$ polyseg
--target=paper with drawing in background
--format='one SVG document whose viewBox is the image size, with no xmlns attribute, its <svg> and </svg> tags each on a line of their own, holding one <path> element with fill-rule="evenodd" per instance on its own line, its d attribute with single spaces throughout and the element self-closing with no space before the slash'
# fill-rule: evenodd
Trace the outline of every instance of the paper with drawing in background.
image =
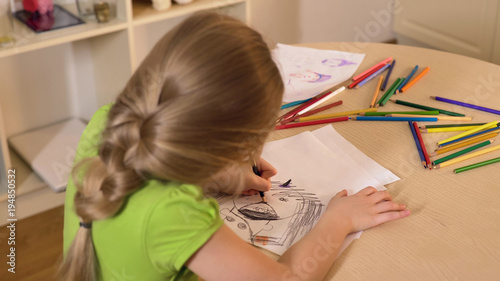
<svg viewBox="0 0 500 281">
<path fill-rule="evenodd" d="M 267 204 L 262 203 L 259 195 L 251 196 L 226 196 L 217 198 L 219 202 L 221 217 L 230 228 L 246 241 L 281 255 L 292 245 L 306 235 L 319 219 L 330 199 L 337 193 L 343 189 L 347 189 L 350 195 L 368 186 L 373 186 L 380 190 L 386 189 L 378 180 L 359 166 L 332 151 L 310 132 L 305 132 L 298 135 L 285 139 L 268 143 L 265 145 L 262 157 L 272 164 L 279 172 L 273 179 L 273 186 L 270 192 L 266 192 Z M 355 238 L 359 237 L 360 233 L 356 233 L 348 236 L 343 246 L 342 251 Z M 279 185 L 292 178 L 292 183 L 290 187 L 283 187 Z"/>
<path fill-rule="evenodd" d="M 323 50 L 279 44 L 273 51 L 273 56 L 280 70 L 285 87 L 283 102 L 290 102 L 310 98 L 351 78 L 364 58 L 365 54 L 352 53 L 328 50 Z"/>
</svg>

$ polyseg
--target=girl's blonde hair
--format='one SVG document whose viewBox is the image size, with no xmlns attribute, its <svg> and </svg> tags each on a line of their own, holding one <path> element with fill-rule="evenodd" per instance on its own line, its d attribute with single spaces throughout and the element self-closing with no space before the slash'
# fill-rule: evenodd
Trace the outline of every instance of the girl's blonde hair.
<svg viewBox="0 0 500 281">
<path fill-rule="evenodd" d="M 279 72 L 261 35 L 239 21 L 229 17 L 212 13 L 204 13 L 191 16 L 165 35 L 158 43 L 131 78 L 111 109 L 99 145 L 98 156 L 82 160 L 73 170 L 72 176 L 76 186 L 75 205 L 76 213 L 84 224 L 111 217 L 122 207 L 125 197 L 138 189 L 150 178 L 196 184 L 202 184 L 231 163 L 242 163 L 251 154 L 261 148 L 276 119 L 283 92 L 283 85 Z M 60 271 L 60 279 L 75 281 L 96 279 L 98 275 L 90 229 L 80 227 Z"/>
</svg>

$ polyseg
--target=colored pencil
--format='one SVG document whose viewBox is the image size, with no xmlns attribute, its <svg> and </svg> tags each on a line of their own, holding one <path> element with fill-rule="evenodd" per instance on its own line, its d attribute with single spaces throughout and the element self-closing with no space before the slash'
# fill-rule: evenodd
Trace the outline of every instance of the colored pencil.
<svg viewBox="0 0 500 281">
<path fill-rule="evenodd" d="M 350 117 L 345 116 L 345 117 L 332 118 L 326 119 L 317 120 L 313 121 L 305 122 L 289 123 L 289 124 L 275 126 L 275 130 L 285 129 L 298 127 L 314 125 L 321 124 L 337 122 L 344 121 L 348 121 Z"/>
<path fill-rule="evenodd" d="M 453 127 L 470 126 L 480 126 L 485 124 L 487 123 L 464 123 L 462 124 L 448 124 L 430 125 L 425 125 L 420 127 L 421 129 L 430 128 L 436 128 Z"/>
<path fill-rule="evenodd" d="M 453 150 L 477 143 L 493 138 L 497 136 L 497 134 L 493 133 L 489 134 L 487 134 L 483 136 L 476 137 L 469 140 L 464 141 L 451 145 L 445 147 L 439 148 L 435 151 L 429 154 L 430 158 L 431 157 L 445 153 Z"/>
<path fill-rule="evenodd" d="M 385 65 L 379 65 L 381 66 L 377 66 L 377 67 L 366 74 L 359 79 L 355 81 L 348 85 L 348 88 L 351 89 L 353 88 L 363 81 L 371 75 L 383 67 Z"/>
<path fill-rule="evenodd" d="M 344 102 L 341 100 L 336 102 L 335 102 L 316 109 L 310 111 L 300 115 L 296 115 L 293 117 L 289 119 L 282 121 L 281 124 L 283 125 L 290 122 L 294 121 L 299 118 L 308 116 L 313 115 L 317 113 L 325 110 L 342 104 Z"/>
<path fill-rule="evenodd" d="M 384 77 L 385 76 L 381 75 L 379 80 L 373 96 L 372 100 L 370 104 L 370 108 L 373 108 L 375 105 L 376 100 L 378 96 L 381 84 Z"/>
<path fill-rule="evenodd" d="M 401 92 L 405 92 L 406 91 L 414 84 L 419 80 L 429 71 L 430 67 L 426 67 L 422 72 L 418 74 L 415 78 L 407 83 L 401 90 Z"/>
<path fill-rule="evenodd" d="M 500 149 L 500 145 L 496 145 L 491 147 L 474 152 L 470 154 L 464 155 L 442 163 L 434 167 L 434 168 L 438 169 L 464 161 L 490 152 L 495 151 Z"/>
<path fill-rule="evenodd" d="M 369 76 L 358 83 L 355 87 L 356 89 L 362 86 L 373 79 L 374 78 L 380 74 L 387 69 L 390 65 L 391 64 L 387 63 L 380 68 L 374 72 Z"/>
<path fill-rule="evenodd" d="M 439 140 L 438 144 L 442 144 L 448 142 L 467 136 L 475 133 L 492 127 L 493 126 L 497 126 L 497 125 L 500 121 L 493 121 L 491 122 L 486 124 L 475 128 L 456 135 L 440 141 Z"/>
<path fill-rule="evenodd" d="M 394 94 L 398 94 L 402 84 L 408 79 L 406 77 L 402 77 L 402 80 L 397 87 L 394 92 Z"/>
<path fill-rule="evenodd" d="M 385 116 L 389 114 L 404 114 L 423 115 L 438 115 L 439 113 L 439 111 L 394 111 L 384 112 L 379 111 L 375 112 L 370 112 L 362 113 L 359 115 L 366 116 Z M 424 117 L 426 116 L 421 116 Z"/>
<path fill-rule="evenodd" d="M 312 99 L 310 98 L 308 99 L 306 99 L 292 102 L 282 105 L 280 109 L 284 109 L 298 105 L 302 104 Z"/>
<path fill-rule="evenodd" d="M 360 74 L 354 77 L 352 80 L 355 81 L 359 80 L 363 78 L 363 76 L 368 76 L 370 75 L 368 73 L 376 71 L 375 69 L 377 69 L 383 66 L 388 63 L 392 60 L 392 57 L 389 57 L 385 59 L 367 70 Z M 368 75 L 366 75 L 367 73 Z"/>
<path fill-rule="evenodd" d="M 259 176 L 259 177 L 261 176 L 261 172 L 258 169 L 258 167 L 255 161 L 255 158 L 253 161 L 252 169 L 255 175 Z M 266 203 L 267 202 L 263 191 L 259 191 L 259 192 L 262 202 Z"/>
<path fill-rule="evenodd" d="M 397 104 L 405 105 L 411 107 L 422 109 L 426 110 L 433 111 L 437 110 L 438 111 L 442 114 L 453 116 L 466 116 L 463 114 L 454 112 L 440 109 L 423 105 L 413 103 L 400 100 L 391 100 L 391 101 L 396 103 Z"/>
<path fill-rule="evenodd" d="M 416 133 L 415 127 L 414 126 L 410 120 L 408 123 L 414 139 L 421 161 L 425 169 L 427 167 L 426 160 L 425 156 L 422 150 L 421 144 Z"/>
<path fill-rule="evenodd" d="M 413 127 L 420 143 L 421 149 L 424 156 L 425 162 L 426 163 L 425 166 L 430 168 L 431 162 L 428 155 L 425 145 L 425 144 L 419 130 L 418 125 L 416 122 L 412 122 Z"/>
<path fill-rule="evenodd" d="M 282 122 L 280 121 L 286 120 L 298 114 L 298 112 L 312 104 L 318 100 L 319 100 L 330 94 L 333 91 L 329 91 L 324 93 L 319 94 L 311 99 L 305 103 L 300 105 L 295 108 L 284 114 L 278 118 L 277 123 Z"/>
<path fill-rule="evenodd" d="M 418 69 L 418 67 L 420 66 L 416 65 L 411 72 L 407 78 L 398 88 L 396 92 L 398 93 L 402 91 L 401 90 L 411 79 Z"/>
<path fill-rule="evenodd" d="M 376 105 L 377 107 L 380 106 L 381 102 L 386 98 L 396 85 L 397 85 L 401 78 L 398 77 L 394 82 L 389 88 L 386 92 L 378 101 Z"/>
<path fill-rule="evenodd" d="M 423 133 L 433 133 L 446 132 L 465 131 L 466 131 L 474 128 L 478 126 L 465 126 L 461 127 L 455 127 L 441 128 L 437 128 L 421 129 L 419 130 Z"/>
<path fill-rule="evenodd" d="M 439 101 L 457 105 L 474 109 L 491 113 L 495 114 L 500 115 L 500 110 L 497 110 L 484 107 L 471 104 L 457 101 L 449 99 L 436 96 L 431 96 L 431 98 L 436 100 Z"/>
<path fill-rule="evenodd" d="M 495 158 L 477 163 L 466 166 L 459 168 L 455 169 L 454 172 L 455 174 L 463 172 L 470 170 L 488 165 L 500 162 L 500 157 L 496 158 Z"/>
<path fill-rule="evenodd" d="M 451 116 L 431 115 L 427 115 L 424 117 L 434 117 L 438 118 L 439 121 L 471 121 L 472 119 L 472 117 L 463 117 Z M 390 114 L 387 116 L 392 117 L 421 117 L 421 115 L 405 114 Z"/>
<path fill-rule="evenodd" d="M 388 81 L 396 62 L 396 60 L 393 60 L 389 69 L 387 76 L 384 81 L 382 86 L 380 90 L 383 91 L 384 91 L 388 83 Z"/>
<path fill-rule="evenodd" d="M 438 149 L 454 144 L 461 143 L 464 141 L 475 139 L 482 136 L 494 134 L 494 136 L 493 137 L 497 135 L 500 131 L 499 128 L 495 128 L 487 130 L 481 132 L 464 137 L 445 143 L 438 145 Z"/>
<path fill-rule="evenodd" d="M 465 154 L 483 147 L 493 143 L 494 141 L 495 140 L 491 139 L 475 145 L 465 149 L 459 151 L 444 157 L 434 160 L 432 163 L 434 166 L 439 164 L 450 160 L 458 157 Z"/>
<path fill-rule="evenodd" d="M 393 95 L 395 94 L 396 90 L 399 86 L 405 79 L 405 77 L 402 77 L 395 86 L 395 87 L 388 91 L 387 95 L 382 101 L 380 104 L 380 106 L 384 106 L 389 100 L 392 96 Z"/>
<path fill-rule="evenodd" d="M 413 121 L 432 122 L 437 122 L 437 118 L 416 117 L 395 117 L 375 116 L 353 116 L 355 117 L 351 117 L 351 120 L 360 121 Z"/>
<path fill-rule="evenodd" d="M 328 114 L 318 115 L 305 117 L 297 119 L 299 121 L 309 121 L 322 119 L 336 117 L 345 116 L 356 115 L 360 113 L 365 112 L 375 111 L 378 109 L 376 108 L 369 108 L 367 109 L 356 110 L 350 111 L 340 112 Z"/>
<path fill-rule="evenodd" d="M 334 96 L 341 92 L 345 90 L 345 86 L 342 86 L 329 94 L 311 104 L 303 109 L 296 114 L 299 115 L 300 115 L 305 113 L 319 105 L 325 102 Z"/>
</svg>

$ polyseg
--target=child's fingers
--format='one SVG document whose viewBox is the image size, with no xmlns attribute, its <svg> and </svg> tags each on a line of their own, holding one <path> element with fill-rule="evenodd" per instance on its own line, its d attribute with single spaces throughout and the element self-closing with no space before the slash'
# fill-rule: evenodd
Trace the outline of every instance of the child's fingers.
<svg viewBox="0 0 500 281">
<path fill-rule="evenodd" d="M 407 207 L 402 204 L 397 203 L 393 201 L 385 201 L 379 203 L 375 206 L 377 213 L 380 213 L 392 211 L 398 211 L 403 210 Z"/>
<path fill-rule="evenodd" d="M 269 179 L 267 179 L 254 175 L 248 187 L 249 188 L 259 191 L 269 191 L 271 187 L 271 183 Z"/>
<path fill-rule="evenodd" d="M 334 198 L 338 198 L 347 196 L 348 194 L 347 189 L 346 191 L 345 189 L 337 193 L 334 197 Z"/>
<path fill-rule="evenodd" d="M 263 159 L 261 157 L 257 165 L 260 172 L 261 170 L 261 177 L 268 179 L 277 174 L 277 170 L 269 163 Z"/>
<path fill-rule="evenodd" d="M 378 203 L 385 200 L 386 201 L 392 201 L 392 197 L 391 196 L 388 192 L 384 190 L 385 191 L 379 191 L 374 193 L 370 195 L 371 199 L 376 203 Z"/>
<path fill-rule="evenodd" d="M 372 194 L 378 191 L 377 190 L 376 188 L 372 186 L 367 186 L 369 187 L 366 187 L 358 192 L 360 194 L 365 195 L 367 196 Z"/>
<path fill-rule="evenodd" d="M 386 222 L 402 218 L 406 217 L 410 215 L 410 210 L 405 210 L 407 209 L 400 211 L 395 211 L 382 213 L 375 216 L 374 219 L 375 226 L 379 225 Z"/>
</svg>

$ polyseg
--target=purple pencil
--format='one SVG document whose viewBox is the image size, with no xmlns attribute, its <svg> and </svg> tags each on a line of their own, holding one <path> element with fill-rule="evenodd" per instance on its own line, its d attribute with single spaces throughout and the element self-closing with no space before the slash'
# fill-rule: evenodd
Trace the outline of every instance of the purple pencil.
<svg viewBox="0 0 500 281">
<path fill-rule="evenodd" d="M 474 109 L 491 113 L 495 114 L 500 115 L 500 110 L 496 110 L 484 107 L 473 105 L 474 104 L 465 103 L 449 99 L 436 96 L 431 96 L 431 98 L 436 100 L 448 103 L 466 107 Z"/>
</svg>

